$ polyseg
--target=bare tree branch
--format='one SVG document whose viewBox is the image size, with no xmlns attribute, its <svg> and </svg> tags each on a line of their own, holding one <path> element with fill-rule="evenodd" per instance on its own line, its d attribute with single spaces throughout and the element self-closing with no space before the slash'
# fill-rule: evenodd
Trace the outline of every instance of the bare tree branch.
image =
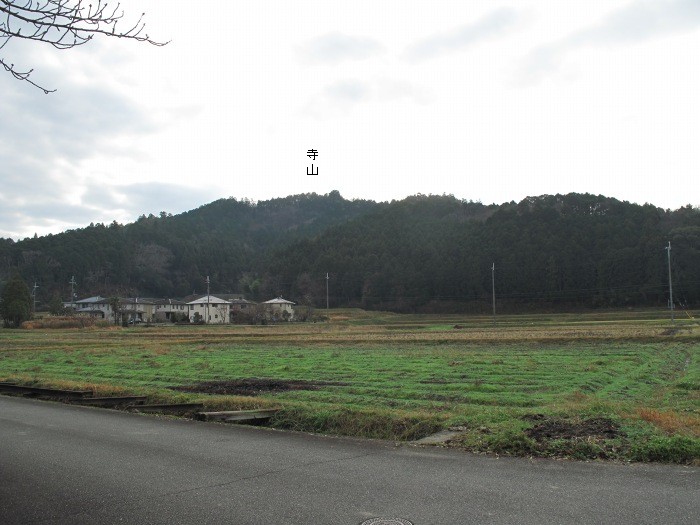
<svg viewBox="0 0 700 525">
<path fill-rule="evenodd" d="M 48 94 L 56 91 L 55 89 L 49 90 L 39 85 L 32 81 L 29 77 L 33 70 L 31 70 L 24 72 L 19 72 L 14 69 L 14 64 L 7 65 L 4 60 L 0 58 L 0 65 L 2 65 L 6 71 L 13 75 L 17 80 L 25 81 L 41 90 L 46 94 Z"/>
<path fill-rule="evenodd" d="M 118 2 L 113 8 L 106 2 L 102 0 L 87 4 L 82 0 L 0 0 L 0 51 L 13 38 L 37 41 L 49 44 L 58 49 L 67 49 L 86 44 L 96 35 L 129 39 L 161 47 L 169 42 L 154 41 L 144 30 L 143 13 L 133 25 L 129 25 L 123 30 L 118 25 L 123 22 L 124 14 Z M 13 64 L 0 57 L 0 64 L 18 80 L 25 81 L 47 93 L 54 92 L 34 83 L 29 77 L 33 70 L 18 71 Z"/>
</svg>

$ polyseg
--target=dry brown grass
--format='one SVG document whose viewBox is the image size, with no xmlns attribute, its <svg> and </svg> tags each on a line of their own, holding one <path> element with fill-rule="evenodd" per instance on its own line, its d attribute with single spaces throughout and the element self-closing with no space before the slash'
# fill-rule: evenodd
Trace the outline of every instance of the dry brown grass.
<svg viewBox="0 0 700 525">
<path fill-rule="evenodd" d="M 21 324 L 21 328 L 30 330 L 35 329 L 56 329 L 85 328 L 91 328 L 95 327 L 102 328 L 106 328 L 110 327 L 109 321 L 95 319 L 88 317 L 46 317 L 48 318 L 37 319 L 26 321 Z"/>
<path fill-rule="evenodd" d="M 167 347 L 162 345 L 158 345 L 154 347 L 153 346 L 152 350 L 155 355 L 160 356 L 169 354 L 171 351 L 171 347 Z"/>
<path fill-rule="evenodd" d="M 696 437 L 700 437 L 700 416 L 692 414 L 681 414 L 672 410 L 659 410 L 644 408 L 637 409 L 637 415 L 642 419 L 652 424 L 670 435 L 681 433 L 692 435 Z"/>
</svg>

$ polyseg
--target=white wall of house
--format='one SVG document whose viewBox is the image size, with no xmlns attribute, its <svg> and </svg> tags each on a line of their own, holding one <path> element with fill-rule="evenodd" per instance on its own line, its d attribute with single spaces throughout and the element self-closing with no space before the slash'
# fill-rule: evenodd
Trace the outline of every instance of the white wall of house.
<svg viewBox="0 0 700 525">
<path fill-rule="evenodd" d="M 141 321 L 152 322 L 157 320 L 164 321 L 168 319 L 174 314 L 186 314 L 191 322 L 195 322 L 197 313 L 206 324 L 230 324 L 231 302 L 212 296 L 204 297 L 188 303 L 183 303 L 176 301 L 166 303 L 161 301 L 124 299 L 120 300 L 120 309 L 122 317 L 126 320 L 134 318 Z M 108 299 L 97 296 L 70 303 L 64 303 L 68 306 L 74 305 L 78 314 L 87 315 L 114 320 L 114 314 Z"/>
<path fill-rule="evenodd" d="M 294 303 L 284 299 L 280 297 L 262 303 L 269 314 L 273 319 L 280 320 L 286 319 L 289 320 L 293 320 L 294 316 Z"/>
<path fill-rule="evenodd" d="M 98 296 L 95 296 L 81 300 L 65 303 L 64 306 L 75 309 L 76 313 L 80 315 L 102 318 L 108 319 L 112 318 L 112 310 L 109 304 L 109 299 Z"/>
<path fill-rule="evenodd" d="M 214 296 L 204 297 L 186 304 L 189 309 L 189 316 L 190 322 L 196 322 L 198 317 L 207 324 L 226 324 L 230 323 L 230 303 Z"/>
<path fill-rule="evenodd" d="M 187 304 L 177 301 L 173 302 L 165 303 L 157 303 L 155 306 L 155 311 L 154 316 L 157 321 L 166 321 L 171 320 L 175 315 L 179 319 L 180 316 L 185 315 L 189 316 L 189 308 Z"/>
<path fill-rule="evenodd" d="M 135 318 L 138 320 L 148 322 L 153 322 L 155 317 L 155 304 L 149 301 L 143 301 L 126 299 L 120 302 L 120 308 L 123 316 L 127 319 Z"/>
</svg>

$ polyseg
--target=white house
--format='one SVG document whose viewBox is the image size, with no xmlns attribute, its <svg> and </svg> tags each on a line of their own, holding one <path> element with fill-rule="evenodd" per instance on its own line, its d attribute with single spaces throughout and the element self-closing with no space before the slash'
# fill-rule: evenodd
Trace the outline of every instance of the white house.
<svg viewBox="0 0 700 525">
<path fill-rule="evenodd" d="M 113 314 L 109 303 L 109 299 L 99 296 L 94 296 L 87 298 L 63 303 L 65 307 L 74 309 L 76 313 L 101 318 L 108 318 Z"/>
<path fill-rule="evenodd" d="M 159 299 L 155 301 L 155 312 L 154 316 L 157 321 L 168 321 L 175 320 L 179 321 L 185 315 L 189 316 L 189 308 L 185 302 L 173 299 Z"/>
<path fill-rule="evenodd" d="M 74 309 L 76 314 L 90 316 L 114 321 L 114 312 L 110 303 L 110 299 L 99 296 L 95 296 L 87 298 L 65 303 L 63 305 Z M 119 304 L 120 318 L 131 320 L 152 322 L 154 320 L 155 308 L 155 300 L 151 299 L 129 298 L 119 298 Z"/>
<path fill-rule="evenodd" d="M 230 302 L 212 295 L 205 295 L 197 299 L 187 303 L 190 322 L 195 322 L 202 321 L 208 324 L 226 324 L 230 322 Z"/>
<path fill-rule="evenodd" d="M 282 298 L 283 297 L 277 297 L 277 298 L 266 301 L 262 303 L 273 320 L 293 320 L 294 315 L 294 311 L 293 307 L 295 303 Z"/>
<path fill-rule="evenodd" d="M 153 322 L 155 317 L 155 312 L 156 300 L 147 298 L 122 298 L 120 301 L 120 308 L 122 317 L 130 320 L 134 320 L 138 322 Z"/>
<path fill-rule="evenodd" d="M 251 307 L 255 304 L 241 298 L 229 301 L 213 295 L 205 295 L 188 302 L 170 299 L 136 298 L 119 298 L 119 305 L 120 319 L 139 322 L 143 321 L 148 322 L 174 320 L 179 320 L 185 316 L 192 322 L 204 322 L 208 324 L 226 324 L 231 322 L 230 316 L 232 311 L 240 311 Z M 110 299 L 99 296 L 95 296 L 71 302 L 65 302 L 64 306 L 74 309 L 76 313 L 105 319 L 114 320 L 114 313 L 110 304 Z"/>
</svg>

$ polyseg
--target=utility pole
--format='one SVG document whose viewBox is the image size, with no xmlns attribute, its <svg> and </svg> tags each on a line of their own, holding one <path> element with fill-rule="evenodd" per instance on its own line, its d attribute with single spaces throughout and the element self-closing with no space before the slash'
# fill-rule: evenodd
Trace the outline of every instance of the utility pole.
<svg viewBox="0 0 700 525">
<path fill-rule="evenodd" d="M 207 276 L 205 281 L 207 286 L 207 301 L 206 315 L 207 317 L 206 322 L 208 325 L 210 318 L 209 308 L 210 298 L 210 280 L 209 276 Z"/>
<path fill-rule="evenodd" d="M 75 301 L 75 295 L 74 288 L 77 283 L 76 284 L 75 278 L 76 277 L 72 276 L 70 281 L 69 284 L 71 284 L 71 292 L 70 303 L 72 308 L 76 307 L 75 306 L 74 299 Z"/>
<path fill-rule="evenodd" d="M 668 269 L 669 289 L 669 302 L 671 313 L 671 318 L 672 322 L 675 322 L 674 313 L 674 307 L 672 291 L 671 265 L 671 244 L 668 240 L 668 246 L 664 248 L 667 250 Z"/>
<path fill-rule="evenodd" d="M 496 314 L 496 310 L 495 289 L 495 263 L 496 262 L 492 263 L 492 295 L 493 317 L 493 322 L 495 325 Z"/>
<path fill-rule="evenodd" d="M 327 283 L 326 290 L 326 308 L 328 311 L 329 307 L 329 275 L 327 271 L 326 278 L 326 285 Z"/>
<path fill-rule="evenodd" d="M 36 314 L 36 293 L 38 286 L 38 285 L 35 280 L 34 285 L 32 290 L 33 304 L 33 313 Z"/>
</svg>

